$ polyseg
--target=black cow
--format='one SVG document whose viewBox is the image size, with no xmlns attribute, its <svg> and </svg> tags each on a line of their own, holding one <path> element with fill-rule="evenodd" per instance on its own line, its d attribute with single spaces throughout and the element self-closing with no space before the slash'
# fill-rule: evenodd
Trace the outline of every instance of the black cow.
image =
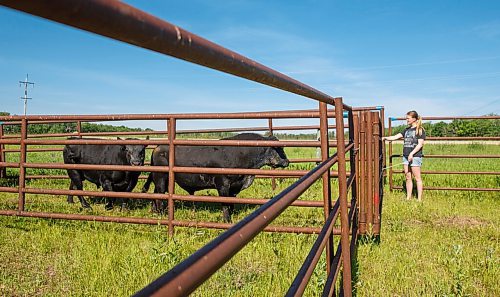
<svg viewBox="0 0 500 297">
<path fill-rule="evenodd" d="M 175 165 L 186 167 L 237 168 L 256 169 L 268 165 L 274 168 L 288 166 L 289 162 L 282 147 L 247 147 L 225 146 L 177 146 L 175 152 Z M 205 189 L 217 189 L 219 196 L 234 197 L 241 191 L 251 185 L 255 177 L 254 175 L 231 175 L 175 173 L 175 180 L 178 185 L 192 195 L 197 191 Z M 143 192 L 147 192 L 152 180 L 155 185 L 154 193 L 165 193 L 168 186 L 168 173 L 162 172 L 151 172 L 143 188 Z M 160 145 L 152 152 L 151 166 L 169 166 L 169 145 Z M 246 140 L 261 141 L 265 140 L 278 141 L 274 136 L 266 137 L 253 133 L 244 133 L 231 137 L 225 138 L 221 140 Z M 223 204 L 223 218 L 229 223 L 234 205 L 230 204 Z M 163 211 L 164 207 L 157 200 L 153 205 L 153 211 Z"/>
<path fill-rule="evenodd" d="M 83 164 L 106 165 L 123 165 L 142 166 L 144 163 L 146 145 L 80 145 L 65 145 L 63 152 L 64 164 Z M 71 180 L 69 190 L 83 190 L 83 181 L 87 180 L 95 184 L 98 188 L 102 187 L 104 191 L 108 191 L 131 192 L 137 184 L 138 178 L 141 172 L 137 171 L 116 171 L 94 170 L 80 170 L 68 169 L 67 171 Z M 91 208 L 83 196 L 78 197 L 83 208 Z M 109 198 L 105 207 L 108 211 L 113 208 L 114 198 Z M 68 203 L 73 203 L 73 196 L 69 194 L 67 199 Z M 122 200 L 122 208 L 124 205 L 124 200 Z M 69 138 L 73 140 L 79 138 Z M 96 138 L 86 138 L 89 139 L 98 139 Z"/>
</svg>

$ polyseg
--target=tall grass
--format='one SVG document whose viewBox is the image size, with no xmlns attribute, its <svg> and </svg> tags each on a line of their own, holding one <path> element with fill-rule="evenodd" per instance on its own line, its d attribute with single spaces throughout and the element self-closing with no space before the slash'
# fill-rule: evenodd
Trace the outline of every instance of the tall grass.
<svg viewBox="0 0 500 297">
<path fill-rule="evenodd" d="M 389 192 L 386 187 L 383 209 L 381 243 L 369 242 L 360 244 L 355 259 L 355 289 L 358 296 L 500 296 L 498 281 L 500 271 L 498 193 L 425 192 L 424 203 L 404 200 L 401 192 Z M 6 217 L 0 217 L 0 296 L 126 296 L 132 294 L 175 265 L 223 231 L 216 230 L 177 227 L 174 238 L 168 238 L 165 226 L 155 226 Z M 258 236 L 225 266 L 195 292 L 193 296 L 277 296 L 284 295 L 315 239 L 316 235 L 264 233 Z M 101 204 L 95 202 L 93 211 L 83 211 L 78 204 L 67 205 L 64 197 L 44 195 L 27 195 L 27 210 L 108 215 L 158 217 L 150 212 L 147 203 L 137 203 L 131 210 L 106 212 Z M 220 207 L 215 204 L 176 203 L 176 219 L 221 221 Z M 295 207 L 288 210 L 273 223 L 300 226 L 321 226 L 323 219 L 323 210 Z M 498 160 L 484 159 L 484 164 L 456 159 L 441 160 L 425 159 L 424 170 L 443 170 L 442 166 L 448 166 L 450 170 L 498 170 Z M 486 182 L 491 187 L 499 187 L 489 177 L 459 176 L 429 176 L 424 177 L 425 184 L 464 183 L 477 187 Z M 270 191 L 270 179 L 259 179 L 248 189 L 241 193 L 239 197 L 271 197 L 291 183 L 293 179 L 279 180 L 277 191 Z M 306 296 L 320 296 L 325 279 L 325 259 L 322 258 L 306 291 Z M 470 152 L 467 145 L 454 146 L 426 145 L 426 154 L 449 153 L 465 154 Z M 33 180 L 28 183 L 29 187 L 68 188 L 68 182 L 64 180 Z M 0 209 L 16 209 L 17 195 L 0 193 Z M 317 183 L 305 193 L 304 199 L 321 200 L 321 184 Z M 313 149 L 286 150 L 290 158 L 316 156 Z M 239 220 L 254 210 L 256 206 L 239 206 L 234 219 Z M 49 160 L 43 154 L 31 153 L 30 161 L 58 162 L 58 153 Z M 498 146 L 481 146 L 482 153 L 500 154 Z M 294 168 L 304 169 L 313 165 L 301 164 Z M 215 195 L 213 191 L 199 193 Z"/>
</svg>

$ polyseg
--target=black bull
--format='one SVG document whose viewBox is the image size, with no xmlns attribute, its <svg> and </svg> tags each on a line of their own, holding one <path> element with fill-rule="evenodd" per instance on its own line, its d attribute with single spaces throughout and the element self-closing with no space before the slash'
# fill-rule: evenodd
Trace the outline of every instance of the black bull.
<svg viewBox="0 0 500 297">
<path fill-rule="evenodd" d="M 105 165 L 123 165 L 142 166 L 144 163 L 145 151 L 146 145 L 83 145 L 66 145 L 63 150 L 63 158 L 65 164 L 82 164 Z M 90 170 L 68 169 L 67 171 L 71 180 L 69 190 L 83 190 L 83 181 L 87 180 L 93 183 L 98 187 L 102 187 L 104 191 L 131 192 L 137 184 L 138 178 L 141 172 L 137 171 L 120 171 L 98 170 Z M 90 208 L 90 206 L 83 196 L 78 197 L 83 208 Z M 113 208 L 114 199 L 108 199 L 105 208 L 109 210 Z M 73 196 L 68 195 L 68 202 L 73 204 Z M 79 138 L 69 138 L 73 140 Z"/>
<path fill-rule="evenodd" d="M 185 167 L 230 168 L 256 169 L 267 165 L 275 168 L 288 166 L 289 162 L 282 147 L 246 147 L 224 146 L 175 146 L 175 165 Z M 255 177 L 254 175 L 201 174 L 175 173 L 175 182 L 192 196 L 197 191 L 207 189 L 217 189 L 219 196 L 234 197 L 241 191 L 251 185 Z M 143 188 L 143 192 L 147 192 L 152 181 L 155 186 L 154 193 L 166 193 L 168 185 L 168 173 L 162 172 L 151 172 Z M 169 166 L 169 145 L 160 145 L 153 151 L 151 159 L 151 166 Z M 274 136 L 266 137 L 253 133 L 244 133 L 221 140 L 228 140 L 278 141 Z M 223 204 L 222 206 L 224 221 L 230 222 L 234 204 Z M 153 211 L 164 211 L 164 204 L 157 200 L 153 204 Z"/>
</svg>

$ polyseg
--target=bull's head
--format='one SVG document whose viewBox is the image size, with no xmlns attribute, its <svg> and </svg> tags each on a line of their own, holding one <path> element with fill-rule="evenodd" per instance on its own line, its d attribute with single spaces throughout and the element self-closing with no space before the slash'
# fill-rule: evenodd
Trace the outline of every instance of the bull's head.
<svg viewBox="0 0 500 297">
<path fill-rule="evenodd" d="M 283 147 L 269 147 L 268 154 L 268 161 L 270 166 L 274 168 L 284 168 L 288 166 L 290 162 L 289 161 L 284 151 Z M 278 141 L 278 139 L 274 136 L 270 136 L 266 138 L 269 140 L 274 141 Z"/>
<path fill-rule="evenodd" d="M 130 145 L 126 144 L 128 145 L 123 145 L 122 148 L 125 152 L 127 160 L 128 163 L 133 166 L 140 166 L 144 165 L 146 145 Z M 137 140 L 137 138 L 127 138 L 127 140 Z M 147 135 L 146 140 L 150 139 Z M 122 140 L 118 137 L 117 138 L 118 140 Z"/>
</svg>

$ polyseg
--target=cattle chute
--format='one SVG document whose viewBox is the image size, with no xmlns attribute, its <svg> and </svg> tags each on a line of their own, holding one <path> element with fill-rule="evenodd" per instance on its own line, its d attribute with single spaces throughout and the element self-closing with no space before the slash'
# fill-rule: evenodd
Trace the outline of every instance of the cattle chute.
<svg viewBox="0 0 500 297">
<path fill-rule="evenodd" d="M 140 292 L 138 296 L 161 294 L 165 288 L 175 288 L 167 294 L 185 296 L 191 292 L 228 260 L 297 198 L 316 179 L 323 178 L 323 199 L 325 225 L 310 257 L 305 260 L 305 267 L 315 267 L 318 252 L 326 248 L 328 278 L 324 290 L 324 295 L 334 295 L 337 277 L 342 266 L 342 284 L 340 292 L 348 297 L 352 294 L 351 273 L 351 250 L 356 246 L 357 232 L 357 208 L 358 188 L 368 187 L 366 194 L 371 195 L 374 187 L 380 193 L 380 165 L 383 154 L 374 154 L 378 151 L 372 147 L 381 140 L 368 132 L 356 129 L 356 121 L 366 122 L 368 128 L 380 122 L 383 116 L 374 116 L 368 111 L 356 111 L 339 97 L 335 98 L 267 67 L 121 2 L 100 0 L 86 1 L 19 1 L 1 0 L 0 4 L 75 27 L 102 35 L 261 83 L 319 101 L 322 162 L 293 185 L 282 192 L 212 242 L 224 244 L 213 246 L 209 244 L 179 265 L 183 272 L 172 278 L 173 273 L 168 273 Z M 34 140 L 28 138 L 28 124 L 44 117 L 29 116 L 25 117 L 5 117 L 0 120 L 21 122 L 21 133 L 19 139 L 2 139 L 0 144 L 20 144 L 20 162 L 8 162 L 1 160 L 0 166 L 19 168 L 19 184 L 17 188 L 1 187 L 1 191 L 19 194 L 18 211 L 1 211 L 0 214 L 7 215 L 71 218 L 67 215 L 32 213 L 25 211 L 25 196 L 47 191 L 26 187 L 26 168 L 46 168 L 52 165 L 31 164 L 26 160 L 27 146 L 32 145 L 82 143 L 86 140 Z M 168 141 L 120 140 L 112 143 L 116 144 L 167 144 L 173 146 L 187 143 L 175 139 L 176 117 L 169 117 L 168 122 Z M 334 106 L 337 153 L 330 154 L 328 136 L 328 105 Z M 329 168 L 335 164 L 338 168 L 338 198 L 333 204 Z M 139 219 L 106 218 L 80 215 L 72 219 L 77 219 L 147 223 Z M 340 241 L 334 253 L 333 240 L 334 232 L 333 221 L 340 217 Z M 308 281 L 306 276 L 291 288 L 290 295 L 300 295 Z M 151 198 L 151 194 L 101 193 L 102 196 Z M 167 197 L 153 197 L 167 199 L 173 207 L 173 178 L 171 178 Z M 357 163 L 366 164 L 365 176 L 359 177 L 356 170 Z M 367 196 L 368 214 L 373 214 L 373 197 Z M 347 114 L 348 130 L 347 140 L 345 136 L 344 110 Z M 173 177 L 175 165 L 159 169 L 167 171 Z M 206 258 L 211 262 L 202 270 L 197 268 Z M 112 168 L 116 170 L 140 170 L 127 166 Z M 174 219 L 169 212 L 169 230 L 173 229 Z M 349 153 L 350 172 L 348 180 L 346 154 Z M 68 191 L 51 190 L 52 194 L 66 195 Z M 348 211 L 348 193 L 349 189 L 351 193 L 351 212 Z M 361 162 L 358 158 L 358 151 L 366 151 Z M 99 140 L 93 144 L 105 144 L 107 140 Z M 74 169 L 83 169 L 84 165 L 74 165 Z M 169 159 L 174 160 L 172 155 L 175 150 L 171 149 Z M 85 194 L 73 190 L 71 194 Z M 53 168 L 64 168 L 61 164 Z M 377 202 L 381 202 L 381 197 L 377 196 Z M 305 276 L 311 271 L 306 268 Z M 366 181 L 358 182 L 366 176 Z M 83 118 L 73 117 L 77 121 Z"/>
</svg>

